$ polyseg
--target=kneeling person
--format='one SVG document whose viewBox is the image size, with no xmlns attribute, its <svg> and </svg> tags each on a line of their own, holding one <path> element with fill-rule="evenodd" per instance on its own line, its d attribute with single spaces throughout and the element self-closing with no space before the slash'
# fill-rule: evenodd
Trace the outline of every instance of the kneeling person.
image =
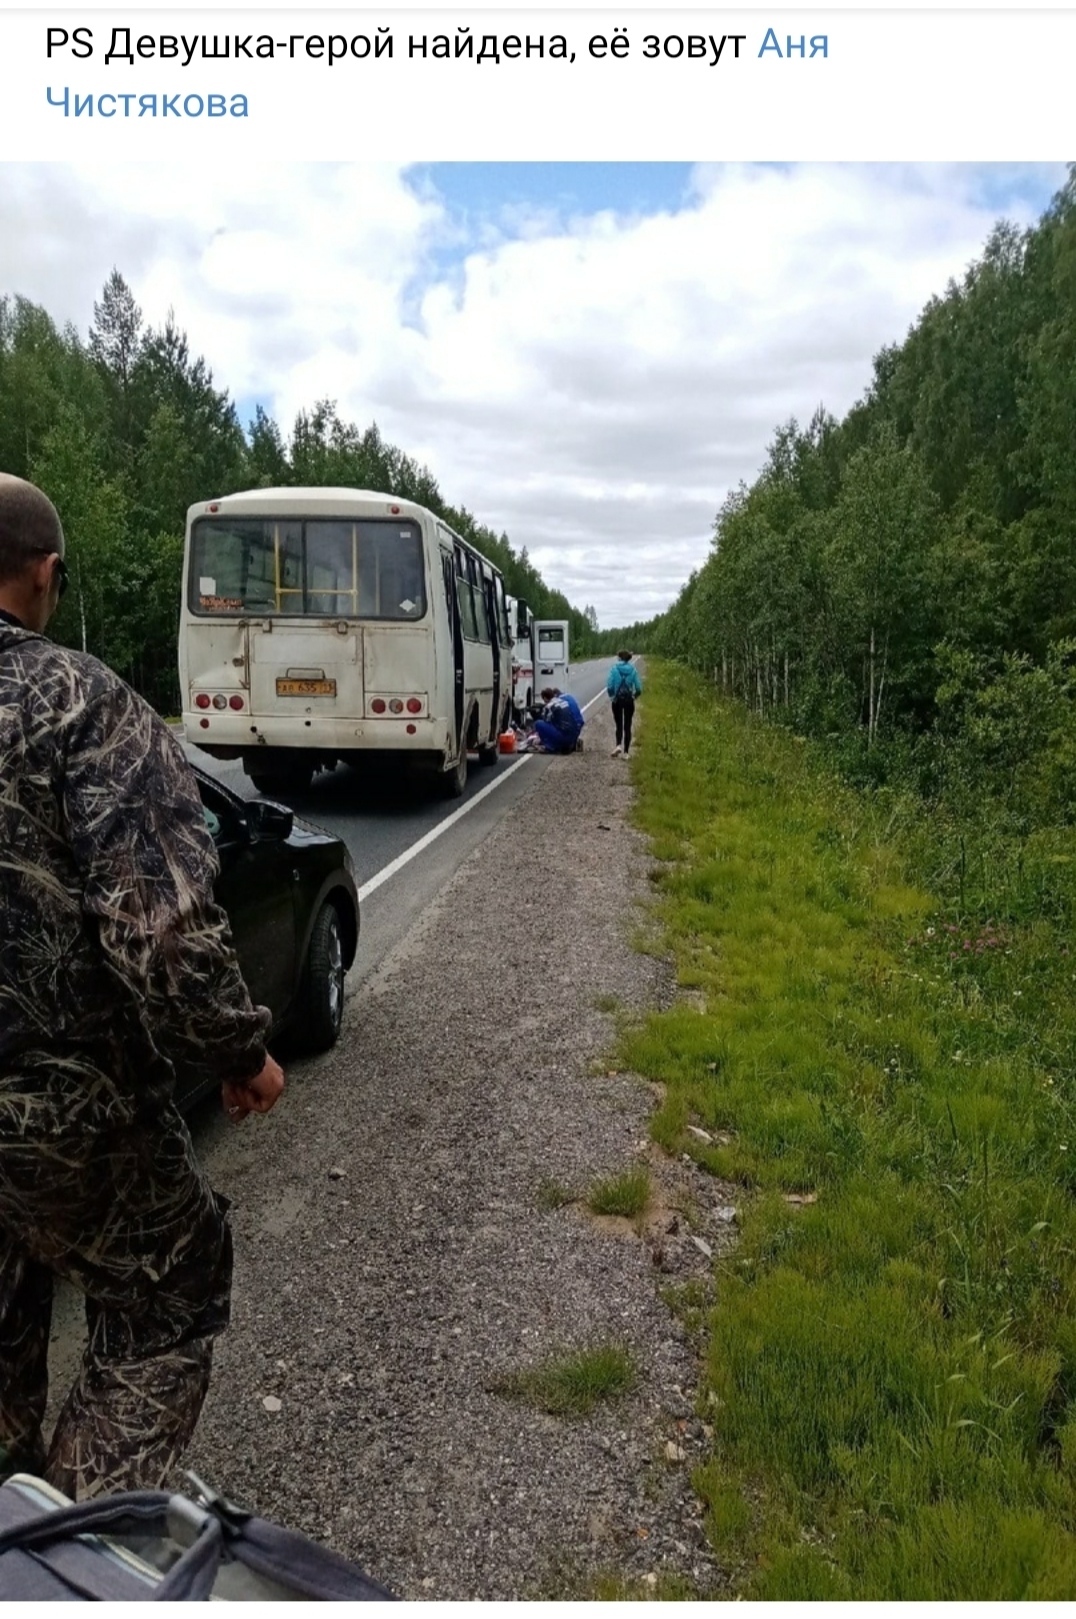
<svg viewBox="0 0 1076 1619">
<path fill-rule="evenodd" d="M 544 688 L 541 693 L 545 707 L 541 716 L 536 722 L 535 729 L 545 750 L 549 752 L 566 753 L 577 751 L 585 721 L 577 700 L 570 694 L 563 694 L 556 688 Z"/>
</svg>

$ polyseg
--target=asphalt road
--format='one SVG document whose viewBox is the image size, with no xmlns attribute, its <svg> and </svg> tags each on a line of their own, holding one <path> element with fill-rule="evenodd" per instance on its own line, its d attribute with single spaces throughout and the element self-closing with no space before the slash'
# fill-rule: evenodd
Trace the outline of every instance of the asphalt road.
<svg viewBox="0 0 1076 1619">
<path fill-rule="evenodd" d="M 381 962 L 466 858 L 475 850 L 512 805 L 528 793 L 547 762 L 539 755 L 499 758 L 495 767 L 482 768 L 472 759 L 466 791 L 461 799 L 444 801 L 420 796 L 394 785 L 365 782 L 347 766 L 316 776 L 308 792 L 283 797 L 296 812 L 342 837 L 353 857 L 361 904 L 361 935 L 358 957 L 347 982 L 349 995 Z M 602 693 L 611 660 L 603 658 L 572 665 L 570 690 L 583 707 Z M 190 745 L 191 759 L 243 797 L 254 798 L 258 794 L 239 764 L 216 761 Z M 405 858 L 416 843 L 435 834 L 410 860 Z M 403 856 L 399 867 L 378 881 Z"/>
</svg>

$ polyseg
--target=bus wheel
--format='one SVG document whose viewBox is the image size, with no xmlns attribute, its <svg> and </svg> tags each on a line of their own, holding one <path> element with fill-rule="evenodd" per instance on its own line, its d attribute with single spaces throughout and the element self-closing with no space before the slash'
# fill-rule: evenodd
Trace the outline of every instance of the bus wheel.
<svg viewBox="0 0 1076 1619">
<path fill-rule="evenodd" d="M 442 774 L 440 781 L 440 787 L 442 796 L 449 799 L 461 797 L 466 789 L 468 770 L 468 763 L 466 746 L 460 748 L 459 758 L 454 768 Z"/>
<path fill-rule="evenodd" d="M 266 772 L 250 772 L 250 778 L 258 793 L 270 797 L 279 793 L 288 793 L 299 794 L 309 790 L 315 768 L 311 765 L 291 766 L 284 771 Z"/>
</svg>

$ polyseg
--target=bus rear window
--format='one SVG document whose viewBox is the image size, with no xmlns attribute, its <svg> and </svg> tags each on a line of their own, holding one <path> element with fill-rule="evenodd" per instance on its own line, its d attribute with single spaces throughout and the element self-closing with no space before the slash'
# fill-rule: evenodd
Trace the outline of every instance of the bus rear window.
<svg viewBox="0 0 1076 1619">
<path fill-rule="evenodd" d="M 406 520 L 267 520 L 238 518 L 198 520 L 192 530 L 188 603 L 194 613 L 367 618 L 398 620 L 418 620 L 427 611 L 421 537 L 417 524 Z"/>
</svg>

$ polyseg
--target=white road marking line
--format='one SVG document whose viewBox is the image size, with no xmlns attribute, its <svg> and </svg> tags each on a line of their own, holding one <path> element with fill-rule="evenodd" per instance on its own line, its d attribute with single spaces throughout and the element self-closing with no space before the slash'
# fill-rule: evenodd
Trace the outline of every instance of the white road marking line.
<svg viewBox="0 0 1076 1619">
<path fill-rule="evenodd" d="M 512 764 L 498 774 L 496 778 L 463 805 L 429 831 L 366 882 L 357 892 L 360 904 L 369 896 L 439 837 L 468 812 L 499 786 L 503 784 L 515 770 L 528 761 L 534 755 L 524 754 Z M 581 709 L 584 713 L 606 694 L 604 688 Z"/>
<path fill-rule="evenodd" d="M 527 763 L 532 756 L 524 754 L 496 776 L 494 780 L 488 784 L 464 804 L 425 834 L 366 882 L 357 892 L 360 904 L 381 885 L 388 880 L 490 794 L 500 786 L 522 765 Z"/>
</svg>

